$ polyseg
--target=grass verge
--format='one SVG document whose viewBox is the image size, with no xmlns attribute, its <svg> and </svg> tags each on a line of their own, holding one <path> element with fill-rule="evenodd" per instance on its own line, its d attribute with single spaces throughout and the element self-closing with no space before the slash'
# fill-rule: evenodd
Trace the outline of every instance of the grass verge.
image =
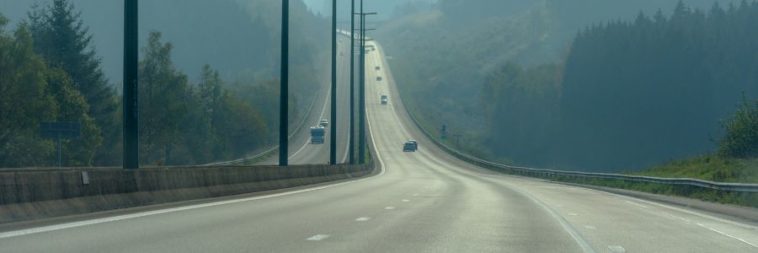
<svg viewBox="0 0 758 253">
<path fill-rule="evenodd" d="M 724 158 L 717 155 L 706 155 L 689 159 L 671 162 L 643 171 L 632 174 L 639 175 L 660 177 L 689 178 L 700 179 L 718 182 L 751 183 L 758 183 L 758 159 L 744 159 Z"/>
<path fill-rule="evenodd" d="M 555 177 L 549 179 L 557 181 L 615 188 L 645 192 L 656 194 L 678 196 L 725 204 L 731 204 L 758 208 L 758 193 L 746 193 L 722 191 L 697 187 L 678 185 L 671 185 L 642 182 L 630 182 L 614 179 L 597 179 L 585 178 L 563 177 Z"/>
</svg>

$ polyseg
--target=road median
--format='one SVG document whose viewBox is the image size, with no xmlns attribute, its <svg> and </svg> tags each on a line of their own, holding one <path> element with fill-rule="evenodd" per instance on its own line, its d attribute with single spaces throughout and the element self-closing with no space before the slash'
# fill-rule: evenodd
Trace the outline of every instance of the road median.
<svg viewBox="0 0 758 253">
<path fill-rule="evenodd" d="M 49 169 L 45 168 L 9 169 L 0 170 L 0 224 L 71 215 L 174 202 L 234 195 L 290 188 L 348 179 L 370 175 L 374 170 L 373 162 L 365 165 L 303 165 L 283 167 L 273 166 L 208 166 L 186 167 L 159 167 L 134 170 L 124 170 L 116 168 L 81 168 Z"/>
</svg>

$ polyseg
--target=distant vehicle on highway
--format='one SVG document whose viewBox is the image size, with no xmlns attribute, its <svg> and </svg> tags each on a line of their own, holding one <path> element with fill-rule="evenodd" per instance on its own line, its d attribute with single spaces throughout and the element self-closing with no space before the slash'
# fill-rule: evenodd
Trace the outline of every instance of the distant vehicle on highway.
<svg viewBox="0 0 758 253">
<path fill-rule="evenodd" d="M 406 142 L 405 142 L 403 146 L 403 152 L 416 152 L 418 149 L 418 143 L 414 140 L 410 140 Z"/>
<path fill-rule="evenodd" d="M 381 95 L 380 101 L 381 99 L 381 104 L 384 105 L 388 104 L 388 96 L 386 95 Z"/>
<path fill-rule="evenodd" d="M 310 127 L 311 137 L 311 143 L 314 144 L 323 144 L 325 139 L 324 137 L 325 135 L 325 128 L 320 126 Z"/>
<path fill-rule="evenodd" d="M 377 69 L 377 71 L 381 69 L 381 67 L 380 66 L 376 66 L 375 69 L 376 71 Z"/>
<path fill-rule="evenodd" d="M 328 127 L 329 124 L 327 119 L 321 119 L 319 123 L 319 126 L 322 127 Z"/>
<path fill-rule="evenodd" d="M 381 76 L 377 76 L 379 77 L 376 77 L 376 81 L 382 81 L 383 78 Z"/>
</svg>

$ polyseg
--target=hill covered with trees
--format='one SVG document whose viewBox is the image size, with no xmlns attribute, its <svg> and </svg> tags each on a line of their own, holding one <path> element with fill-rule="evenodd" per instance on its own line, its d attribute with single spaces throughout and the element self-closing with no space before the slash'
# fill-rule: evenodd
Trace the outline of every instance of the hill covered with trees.
<svg viewBox="0 0 758 253">
<path fill-rule="evenodd" d="M 470 16 L 457 17 L 441 9 L 409 16 L 398 24 L 388 23 L 389 31 L 379 39 L 385 39 L 399 86 L 412 112 L 432 131 L 444 124 L 462 136 L 463 141 L 447 140 L 451 144 L 471 153 L 491 159 L 533 166 L 600 171 L 636 170 L 667 161 L 713 152 L 724 133 L 721 122 L 735 112 L 743 96 L 754 100 L 758 95 L 758 82 L 755 69 L 758 40 L 751 31 L 758 17 L 757 4 L 744 1 L 738 4 L 714 5 L 713 1 L 687 1 L 699 8 L 677 1 L 626 1 L 620 5 L 602 4 L 593 9 L 579 1 L 546 1 L 532 5 L 519 15 L 491 16 L 480 19 Z M 463 17 L 476 20 L 475 25 L 464 29 L 455 29 L 445 23 L 455 23 Z M 603 11 L 631 17 L 607 19 Z M 577 26 L 573 33 L 564 31 L 572 26 Z"/>
</svg>

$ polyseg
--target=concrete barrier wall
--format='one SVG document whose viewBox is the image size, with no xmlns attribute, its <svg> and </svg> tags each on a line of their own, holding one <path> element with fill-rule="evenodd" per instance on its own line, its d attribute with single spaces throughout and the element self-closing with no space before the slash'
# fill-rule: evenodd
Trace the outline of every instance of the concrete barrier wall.
<svg viewBox="0 0 758 253">
<path fill-rule="evenodd" d="M 373 172 L 374 168 L 373 164 L 355 166 L 343 165 L 332 166 L 322 165 L 291 166 L 284 168 L 273 166 L 205 167 L 186 167 L 148 168 L 136 170 L 125 170 L 110 168 L 25 169 L 17 170 L 0 170 L 0 223 L 16 222 L 26 220 L 93 212 L 179 201 L 248 193 L 287 188 L 364 176 Z"/>
</svg>

